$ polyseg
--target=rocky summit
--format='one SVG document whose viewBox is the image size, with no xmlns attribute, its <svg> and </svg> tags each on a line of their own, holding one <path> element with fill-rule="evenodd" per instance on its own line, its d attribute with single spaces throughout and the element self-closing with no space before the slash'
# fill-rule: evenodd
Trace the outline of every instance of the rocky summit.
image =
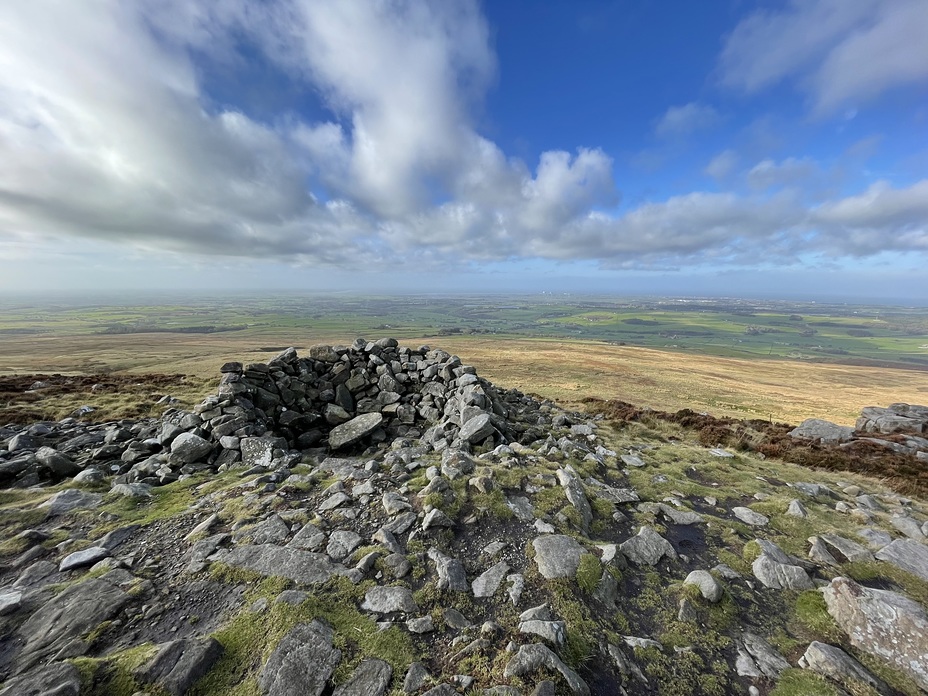
<svg viewBox="0 0 928 696">
<path fill-rule="evenodd" d="M 0 696 L 173 695 L 248 696 L 653 694 L 859 695 L 928 694 L 928 504 L 899 491 L 924 478 L 928 408 L 904 404 L 866 408 L 855 428 L 811 419 L 789 433 L 816 454 L 817 470 L 745 447 L 720 447 L 682 424 L 644 415 L 631 421 L 591 407 L 581 414 L 489 382 L 457 357 L 427 346 L 404 348 L 390 338 L 283 352 L 266 364 L 225 363 L 216 392 L 188 411 L 171 407 L 158 418 L 93 424 L 75 419 L 0 427 Z M 841 470 L 841 453 L 862 443 L 872 451 L 872 474 L 879 476 L 879 456 L 894 457 L 891 481 Z"/>
</svg>

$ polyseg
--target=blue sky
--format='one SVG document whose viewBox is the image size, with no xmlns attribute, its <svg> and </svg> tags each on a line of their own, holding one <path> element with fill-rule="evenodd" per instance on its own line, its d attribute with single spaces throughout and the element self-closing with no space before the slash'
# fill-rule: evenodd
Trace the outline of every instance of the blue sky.
<svg viewBox="0 0 928 696">
<path fill-rule="evenodd" d="M 71 3 L 35 0 L 0 6 L 0 292 L 55 290 L 288 289 L 399 292 L 563 292 L 758 295 L 792 298 L 875 298 L 928 303 L 928 56 L 926 0 L 832 0 L 680 2 L 581 0 L 424 3 L 407 0 L 154 0 Z"/>
</svg>

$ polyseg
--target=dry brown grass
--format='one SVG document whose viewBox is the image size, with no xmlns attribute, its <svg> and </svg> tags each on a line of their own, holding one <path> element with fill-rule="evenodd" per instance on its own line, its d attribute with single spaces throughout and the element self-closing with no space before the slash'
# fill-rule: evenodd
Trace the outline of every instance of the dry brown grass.
<svg viewBox="0 0 928 696">
<path fill-rule="evenodd" d="M 898 402 L 923 403 L 928 400 L 928 377 L 921 371 L 772 360 L 738 360 L 582 341 L 480 337 L 432 337 L 397 335 L 404 345 L 416 346 L 425 343 L 457 354 L 493 382 L 570 404 L 587 397 L 624 400 L 641 406 L 670 411 L 688 408 L 717 415 L 797 422 L 809 417 L 819 417 L 851 425 L 863 406 Z M 257 350 L 262 346 L 308 346 L 320 342 L 349 343 L 355 336 L 298 334 L 271 330 L 224 334 L 146 334 L 105 336 L 5 337 L 0 341 L 0 374 L 47 373 L 148 372 L 181 373 L 207 379 L 217 376 L 219 366 L 227 360 L 266 361 L 274 354 Z"/>
</svg>

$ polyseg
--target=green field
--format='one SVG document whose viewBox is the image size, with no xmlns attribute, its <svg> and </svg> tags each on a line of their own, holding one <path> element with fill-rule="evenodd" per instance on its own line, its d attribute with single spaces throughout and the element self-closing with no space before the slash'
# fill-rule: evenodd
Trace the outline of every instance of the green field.
<svg viewBox="0 0 928 696">
<path fill-rule="evenodd" d="M 508 337 L 579 339 L 735 358 L 771 358 L 851 364 L 869 364 L 928 369 L 928 309 L 728 300 L 620 300 L 595 298 L 505 297 L 354 297 L 342 295 L 312 296 L 285 295 L 264 297 L 222 296 L 154 303 L 143 298 L 121 305 L 88 303 L 75 300 L 52 303 L 0 303 L 0 341 L 10 337 L 73 336 L 167 333 L 202 334 L 223 333 L 260 338 L 292 330 L 296 334 L 367 336 L 392 334 L 398 337 L 487 334 Z"/>
</svg>

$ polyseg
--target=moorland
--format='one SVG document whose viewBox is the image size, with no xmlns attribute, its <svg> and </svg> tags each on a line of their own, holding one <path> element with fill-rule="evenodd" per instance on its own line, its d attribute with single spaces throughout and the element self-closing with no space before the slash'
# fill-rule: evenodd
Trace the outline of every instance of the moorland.
<svg viewBox="0 0 928 696">
<path fill-rule="evenodd" d="M 42 374 L 97 375 L 100 416 L 136 415 L 151 393 L 168 393 L 191 404 L 215 381 L 219 366 L 230 358 L 261 361 L 285 347 L 304 348 L 316 343 L 348 344 L 356 337 L 394 336 L 406 343 L 435 344 L 460 355 L 491 380 L 569 404 L 586 398 L 621 399 L 641 406 L 670 411 L 689 408 L 717 415 L 796 422 L 811 416 L 850 425 L 863 406 L 901 401 L 924 403 L 928 389 L 928 310 L 923 308 L 732 299 L 612 298 L 562 295 L 374 297 L 343 295 L 258 295 L 229 294 L 194 298 L 177 296 L 19 299 L 0 302 L 0 391 L 8 415 L 24 408 L 17 376 Z M 44 414 L 32 407 L 29 416 L 60 417 L 82 404 L 83 394 L 74 389 L 43 397 Z M 186 375 L 169 387 L 139 375 Z"/>
</svg>

